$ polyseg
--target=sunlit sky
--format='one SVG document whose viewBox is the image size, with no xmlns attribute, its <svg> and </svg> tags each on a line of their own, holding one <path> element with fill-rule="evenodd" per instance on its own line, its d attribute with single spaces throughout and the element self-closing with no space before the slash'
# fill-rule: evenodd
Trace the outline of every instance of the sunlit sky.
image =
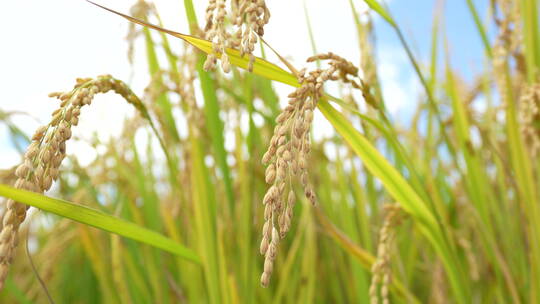
<svg viewBox="0 0 540 304">
<path fill-rule="evenodd" d="M 26 0 L 4 2 L 0 11 L 0 22 L 2 45 L 0 49 L 0 109 L 4 111 L 22 111 L 32 116 L 14 115 L 12 121 L 30 135 L 39 125 L 47 122 L 50 114 L 59 104 L 46 96 L 51 92 L 71 89 L 77 77 L 94 77 L 101 74 L 109 74 L 128 83 L 140 97 L 148 80 L 144 46 L 141 41 L 136 45 L 135 66 L 130 66 L 126 57 L 127 45 L 125 41 L 128 25 L 126 20 L 97 8 L 82 0 Z M 384 94 L 395 121 L 406 120 L 420 92 L 418 83 L 407 59 L 392 29 L 381 18 L 376 18 L 377 56 Z M 349 0 L 305 0 L 319 52 L 332 51 L 358 64 L 359 52 Z M 312 55 L 303 7 L 304 0 L 266 0 L 273 16 L 265 29 L 265 40 L 297 66 L 302 66 L 304 59 Z M 482 68 L 482 48 L 464 0 L 448 0 L 445 5 L 445 34 L 448 39 L 453 66 L 458 66 L 463 77 L 469 79 Z M 423 63 L 429 60 L 430 37 L 435 1 L 429 0 L 387 0 L 390 10 L 412 45 L 415 53 Z M 132 108 L 112 93 L 97 97 L 91 108 L 83 110 L 80 124 L 73 133 L 87 139 L 95 132 L 102 140 L 119 133 L 125 116 L 134 114 Z M 156 0 L 155 4 L 166 28 L 186 33 L 188 29 L 182 1 Z M 20 157 L 10 141 L 6 127 L 0 123 L 0 168 L 7 168 L 20 163 Z M 96 154 L 82 142 L 69 142 L 68 151 L 89 162 Z M 99 4 L 127 13 L 134 0 L 103 1 Z M 194 0 L 200 24 L 207 2 Z M 487 0 L 476 0 L 476 4 L 485 20 Z M 328 132 L 329 125 L 321 124 L 314 132 Z M 358 9 L 365 9 L 362 0 L 352 0 Z M 285 94 L 285 86 L 275 85 L 279 92 Z M 177 40 L 177 47 L 183 42 Z"/>
</svg>

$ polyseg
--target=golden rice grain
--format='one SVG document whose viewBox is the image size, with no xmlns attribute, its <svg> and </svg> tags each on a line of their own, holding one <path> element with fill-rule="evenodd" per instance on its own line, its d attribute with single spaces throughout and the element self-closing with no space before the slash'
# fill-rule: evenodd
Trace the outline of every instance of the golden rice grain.
<svg viewBox="0 0 540 304">
<path fill-rule="evenodd" d="M 313 112 L 319 99 L 323 94 L 323 83 L 329 80 L 340 80 L 345 83 L 350 83 L 354 87 L 359 87 L 355 80 L 349 77 L 358 76 L 358 69 L 351 63 L 332 53 L 318 55 L 308 58 L 308 62 L 319 60 L 328 60 L 329 65 L 328 69 L 317 69 L 306 74 L 304 69 L 298 74 L 298 80 L 303 85 L 288 96 L 290 98 L 288 105 L 276 119 L 277 124 L 274 130 L 274 134 L 270 141 L 270 145 L 261 161 L 268 166 L 265 172 L 265 181 L 271 185 L 264 197 L 263 202 L 265 206 L 264 215 L 265 221 L 261 246 L 261 254 L 265 255 L 265 269 L 261 278 L 261 284 L 267 287 L 272 271 L 265 271 L 272 268 L 266 265 L 274 261 L 279 238 L 283 238 L 290 229 L 296 197 L 293 188 L 293 179 L 299 180 L 306 197 L 312 204 L 316 203 L 316 193 L 308 182 L 307 161 L 310 150 L 310 131 L 313 120 Z M 272 250 L 271 259 L 268 255 L 268 250 Z M 269 233 L 270 228 L 276 232 Z M 284 192 L 287 187 L 289 192 Z"/>
<path fill-rule="evenodd" d="M 398 204 L 390 204 L 383 206 L 386 212 L 382 228 L 379 233 L 379 243 L 377 249 L 377 255 L 375 263 L 372 266 L 372 278 L 369 292 L 371 304 L 377 304 L 379 300 L 378 287 L 380 284 L 380 296 L 383 304 L 389 304 L 389 289 L 391 281 L 391 268 L 390 266 L 391 250 L 395 233 L 395 228 L 401 221 L 403 213 Z"/>
<path fill-rule="evenodd" d="M 48 125 L 42 126 L 37 129 L 32 137 L 32 142 L 27 149 L 22 163 L 16 168 L 15 173 L 17 179 L 15 183 L 16 188 L 42 193 L 47 191 L 51 188 L 53 181 L 59 177 L 59 168 L 66 155 L 66 141 L 70 139 L 72 135 L 71 127 L 77 125 L 81 107 L 90 104 L 95 94 L 100 93 L 105 93 L 112 90 L 121 95 L 129 102 L 133 99 L 134 95 L 124 83 L 113 78 L 109 75 L 103 75 L 94 80 L 89 78 L 77 79 L 77 83 L 72 91 L 62 93 L 56 92 L 49 94 L 62 101 L 60 108 L 52 112 L 52 118 Z M 3 287 L 17 243 L 17 236 L 19 228 L 26 216 L 28 206 L 8 199 L 2 221 L 2 228 L 0 232 L 0 290 Z"/>
</svg>

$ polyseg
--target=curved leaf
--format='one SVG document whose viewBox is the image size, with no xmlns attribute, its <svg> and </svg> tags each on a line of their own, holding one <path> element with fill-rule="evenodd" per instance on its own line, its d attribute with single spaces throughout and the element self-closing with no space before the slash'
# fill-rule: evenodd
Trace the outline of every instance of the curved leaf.
<svg viewBox="0 0 540 304">
<path fill-rule="evenodd" d="M 181 39 L 187 42 L 202 51 L 208 54 L 212 54 L 212 43 L 209 41 L 185 34 L 169 30 L 138 19 L 121 13 L 87 0 L 89 2 L 101 8 L 125 18 L 132 22 L 146 27 L 160 31 Z M 256 57 L 253 67 L 253 73 L 268 79 L 282 82 L 291 85 L 297 84 L 296 77 L 276 65 L 258 57 Z M 239 51 L 231 48 L 227 48 L 226 52 L 229 57 L 230 63 L 243 69 L 247 69 L 249 61 L 248 56 L 241 56 Z M 219 54 L 215 54 L 218 58 L 222 55 Z"/>
<path fill-rule="evenodd" d="M 365 3 L 372 9 L 376 12 L 391 25 L 395 27 L 396 25 L 395 21 L 393 19 L 387 11 L 383 7 L 378 1 L 374 0 L 364 0 Z"/>
<path fill-rule="evenodd" d="M 35 207 L 40 209 L 99 229 L 117 234 L 155 247 L 171 253 L 196 263 L 200 263 L 200 259 L 193 251 L 158 233 L 122 219 L 112 216 L 91 208 L 64 200 L 48 197 L 44 195 L 20 189 L 16 189 L 6 185 L 0 184 L 0 195 L 21 203 Z"/>
</svg>

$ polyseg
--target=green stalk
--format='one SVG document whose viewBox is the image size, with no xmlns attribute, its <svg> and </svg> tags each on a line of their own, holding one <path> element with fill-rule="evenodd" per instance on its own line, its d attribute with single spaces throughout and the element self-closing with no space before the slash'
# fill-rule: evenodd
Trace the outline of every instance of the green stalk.
<svg viewBox="0 0 540 304">
<path fill-rule="evenodd" d="M 470 12 L 473 18 L 475 25 L 483 43 L 485 52 L 489 58 L 493 57 L 492 49 L 490 44 L 484 27 L 481 21 L 477 11 L 472 0 L 466 0 L 467 5 Z"/>
</svg>

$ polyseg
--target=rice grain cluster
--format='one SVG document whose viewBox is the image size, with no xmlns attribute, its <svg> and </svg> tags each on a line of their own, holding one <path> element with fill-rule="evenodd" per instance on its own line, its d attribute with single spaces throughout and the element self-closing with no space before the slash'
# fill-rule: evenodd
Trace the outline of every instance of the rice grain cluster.
<svg viewBox="0 0 540 304">
<path fill-rule="evenodd" d="M 520 110 L 521 132 L 532 156 L 535 158 L 540 154 L 540 83 L 536 83 L 525 88 L 520 101 Z"/>
<path fill-rule="evenodd" d="M 370 299 L 370 304 L 375 304 L 379 303 L 378 287 L 380 284 L 380 296 L 383 304 L 390 304 L 389 297 L 391 278 L 391 272 L 390 261 L 391 257 L 390 253 L 395 235 L 395 227 L 400 224 L 403 214 L 401 208 L 396 204 L 390 204 L 384 206 L 386 213 L 382 228 L 381 229 L 379 235 L 379 241 L 377 249 L 377 255 L 375 263 L 372 266 L 372 278 L 369 291 Z"/>
<path fill-rule="evenodd" d="M 49 97 L 57 97 L 60 101 L 60 107 L 52 113 L 52 118 L 49 124 L 40 127 L 35 131 L 31 143 L 27 149 L 23 161 L 17 168 L 15 172 L 17 179 L 14 186 L 18 189 L 22 189 L 40 193 L 44 193 L 50 189 L 54 180 L 59 177 L 59 168 L 66 155 L 66 143 L 72 136 L 72 127 L 78 125 L 81 108 L 91 103 L 96 93 L 105 93 L 112 90 L 121 95 L 130 103 L 137 104 L 136 97 L 123 82 L 114 79 L 109 75 L 103 75 L 94 80 L 90 78 L 79 78 L 73 90 L 68 92 L 56 92 L 49 94 Z M 26 216 L 28 206 L 9 199 L 6 204 L 6 208 L 2 218 L 2 228 L 0 232 L 0 291 L 4 285 L 17 243 L 17 236 L 19 228 Z"/>
<path fill-rule="evenodd" d="M 264 219 L 263 236 L 260 247 L 260 253 L 265 256 L 264 269 L 261 279 L 261 284 L 267 287 L 273 268 L 273 264 L 276 254 L 279 238 L 284 238 L 290 228 L 293 215 L 293 210 L 296 199 L 293 188 L 294 178 L 299 179 L 305 195 L 312 204 L 316 204 L 316 197 L 315 192 L 308 180 L 308 161 L 310 149 L 310 131 L 313 120 L 314 111 L 318 101 L 323 95 L 323 84 L 329 80 L 340 80 L 345 83 L 350 83 L 358 89 L 358 84 L 348 77 L 358 76 L 358 69 L 350 62 L 332 53 L 311 56 L 306 62 L 312 62 L 318 60 L 329 60 L 329 67 L 325 69 L 316 69 L 306 74 L 305 68 L 298 73 L 298 80 L 302 85 L 287 97 L 290 98 L 287 106 L 277 118 L 273 136 L 270 141 L 270 145 L 263 157 L 262 162 L 268 165 L 265 172 L 265 180 L 270 186 L 263 199 L 264 208 Z"/>
<path fill-rule="evenodd" d="M 225 18 L 227 15 L 226 4 L 226 0 L 210 0 L 206 12 L 206 25 L 204 29 L 206 39 L 212 42 L 213 48 L 213 53 L 208 55 L 203 67 L 207 71 L 215 67 L 218 58 L 221 58 L 221 67 L 226 74 L 230 71 L 230 63 L 229 58 L 225 51 L 229 47 L 240 49 L 240 56 L 249 55 L 248 71 L 252 71 L 255 58 L 254 54 L 255 46 L 258 41 L 258 36 L 262 37 L 264 34 L 264 26 L 269 22 L 270 16 L 270 12 L 264 0 L 233 0 L 231 4 L 231 22 L 236 28 L 236 32 L 232 35 L 227 32 L 225 26 Z"/>
</svg>

